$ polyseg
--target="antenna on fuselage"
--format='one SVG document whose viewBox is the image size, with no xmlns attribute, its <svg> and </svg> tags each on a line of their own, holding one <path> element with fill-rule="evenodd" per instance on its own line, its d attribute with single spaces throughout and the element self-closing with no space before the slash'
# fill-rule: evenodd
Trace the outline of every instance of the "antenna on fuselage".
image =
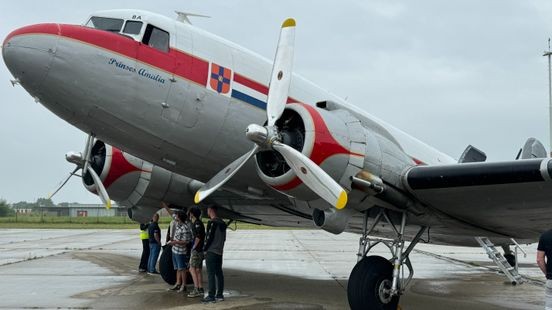
<svg viewBox="0 0 552 310">
<path fill-rule="evenodd" d="M 548 38 L 548 51 L 544 52 L 543 56 L 547 56 L 548 58 L 548 71 L 549 93 L 549 137 L 550 141 L 549 148 L 551 158 L 552 156 L 552 85 L 551 60 L 552 52 L 550 46 L 550 38 Z"/>
<path fill-rule="evenodd" d="M 177 11 L 174 12 L 178 15 L 177 16 L 176 20 L 180 22 L 186 23 L 191 25 L 192 24 L 188 17 L 199 17 L 210 18 L 210 16 L 203 15 L 192 13 Z"/>
</svg>

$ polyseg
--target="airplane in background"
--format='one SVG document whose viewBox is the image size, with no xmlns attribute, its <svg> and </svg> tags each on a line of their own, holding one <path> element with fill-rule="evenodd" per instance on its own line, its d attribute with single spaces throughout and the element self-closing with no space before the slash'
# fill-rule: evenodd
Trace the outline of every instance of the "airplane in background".
<svg viewBox="0 0 552 310">
<path fill-rule="evenodd" d="M 485 236 L 504 249 L 506 256 L 512 258 L 513 237 L 521 243 L 532 243 L 549 227 L 552 214 L 552 164 L 540 142 L 530 138 L 515 160 L 503 162 L 485 162 L 486 154 L 469 145 L 459 162 L 292 73 L 295 27 L 294 19 L 284 20 L 274 61 L 270 61 L 246 49 L 191 25 L 186 13 L 178 13 L 177 20 L 142 10 L 113 10 L 96 12 L 82 25 L 52 23 L 32 25 L 13 30 L 2 43 L 2 56 L 14 79 L 12 83 L 21 85 L 37 101 L 63 119 L 89 135 L 83 152 L 69 152 L 65 158 L 77 166 L 70 176 L 81 170 L 84 187 L 99 195 L 109 208 L 112 199 L 128 209 L 129 217 L 138 222 L 147 222 L 159 209 L 161 201 L 183 206 L 195 203 L 221 205 L 220 215 L 229 220 L 274 226 L 297 227 L 318 227 L 334 234 L 346 231 L 361 234 L 357 262 L 351 273 L 347 290 L 351 309 L 395 309 L 414 273 L 409 254 L 418 242 L 467 246 L 477 246 L 474 237 Z M 371 248 L 380 243 L 390 248 L 390 258 L 370 255 Z"/>
</svg>

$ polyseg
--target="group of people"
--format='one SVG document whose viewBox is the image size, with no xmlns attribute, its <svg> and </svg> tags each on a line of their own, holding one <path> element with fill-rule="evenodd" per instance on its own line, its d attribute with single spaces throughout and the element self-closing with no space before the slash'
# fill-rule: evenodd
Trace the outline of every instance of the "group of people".
<svg viewBox="0 0 552 310">
<path fill-rule="evenodd" d="M 166 245 L 171 246 L 173 267 L 176 271 L 176 284 L 168 290 L 179 292 L 187 292 L 187 272 L 191 274 L 194 286 L 193 290 L 188 293 L 186 297 L 203 297 L 202 302 L 209 303 L 224 300 L 223 292 L 224 288 L 224 277 L 222 269 L 222 258 L 224 245 L 226 238 L 226 223 L 216 215 L 218 210 L 216 205 L 207 206 L 207 212 L 209 219 L 206 230 L 201 218 L 202 213 L 199 206 L 194 206 L 187 210 L 186 208 L 172 209 L 162 201 L 162 207 L 173 217 L 167 233 Z M 140 224 L 140 237 L 142 241 L 143 249 L 139 267 L 139 271 L 154 275 L 159 273 L 156 268 L 157 261 L 161 250 L 161 231 L 158 223 L 160 214 L 156 213 L 149 224 Z M 206 262 L 209 288 L 207 297 L 204 292 L 202 270 L 204 258 Z"/>
</svg>

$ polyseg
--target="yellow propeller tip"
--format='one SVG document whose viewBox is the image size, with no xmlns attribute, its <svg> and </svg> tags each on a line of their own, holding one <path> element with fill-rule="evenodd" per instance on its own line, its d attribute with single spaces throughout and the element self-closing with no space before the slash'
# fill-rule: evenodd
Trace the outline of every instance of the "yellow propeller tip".
<svg viewBox="0 0 552 310">
<path fill-rule="evenodd" d="M 282 25 L 282 28 L 291 27 L 295 27 L 296 25 L 296 23 L 294 19 L 293 18 L 289 18 L 285 20 Z"/>
<path fill-rule="evenodd" d="M 196 192 L 194 199 L 194 203 L 197 204 L 201 201 L 200 196 L 200 192 L 198 192 L 200 191 Z"/>
<path fill-rule="evenodd" d="M 344 191 L 342 191 L 338 198 L 337 202 L 336 203 L 336 208 L 340 210 L 344 208 L 346 206 L 348 198 L 347 193 Z"/>
<path fill-rule="evenodd" d="M 106 203 L 106 208 L 109 209 L 111 208 L 111 201 L 110 201 Z"/>
</svg>

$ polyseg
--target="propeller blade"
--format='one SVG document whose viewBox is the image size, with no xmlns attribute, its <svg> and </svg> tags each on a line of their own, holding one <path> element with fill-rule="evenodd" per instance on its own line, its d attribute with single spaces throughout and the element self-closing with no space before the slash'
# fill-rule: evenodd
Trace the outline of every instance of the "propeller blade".
<svg viewBox="0 0 552 310">
<path fill-rule="evenodd" d="M 48 196 L 48 199 L 50 199 L 60 191 L 65 185 L 69 180 L 69 179 L 81 168 L 77 166 L 69 175 L 66 179 L 62 182 L 61 183 L 53 193 Z"/>
<path fill-rule="evenodd" d="M 276 52 L 270 81 L 267 102 L 267 110 L 268 125 L 272 127 L 280 117 L 284 110 L 287 101 L 292 72 L 295 34 L 295 19 L 289 18 L 283 22 L 280 34 L 278 45 Z"/>
<path fill-rule="evenodd" d="M 99 196 L 102 201 L 106 206 L 107 210 L 111 208 L 111 201 L 107 192 L 100 178 L 97 174 L 92 167 L 92 166 L 88 165 L 87 170 L 90 174 L 96 186 L 97 191 Z"/>
<path fill-rule="evenodd" d="M 223 185 L 245 164 L 251 157 L 257 153 L 259 146 L 255 144 L 252 150 L 238 158 L 218 173 L 210 180 L 201 187 L 196 193 L 193 201 L 197 204 L 203 200 Z"/>
<path fill-rule="evenodd" d="M 90 134 L 89 134 L 86 141 L 85 149 L 83 154 L 84 156 L 83 163 L 84 161 L 83 171 L 88 171 L 89 165 L 90 154 L 93 146 L 94 140 L 94 135 Z"/>
<path fill-rule="evenodd" d="M 333 206 L 338 209 L 343 209 L 347 202 L 347 194 L 345 190 L 321 168 L 311 160 L 300 152 L 289 146 L 279 142 L 274 142 L 272 147 L 282 155 L 291 168 L 303 182 L 307 186 L 314 192 Z"/>
</svg>

